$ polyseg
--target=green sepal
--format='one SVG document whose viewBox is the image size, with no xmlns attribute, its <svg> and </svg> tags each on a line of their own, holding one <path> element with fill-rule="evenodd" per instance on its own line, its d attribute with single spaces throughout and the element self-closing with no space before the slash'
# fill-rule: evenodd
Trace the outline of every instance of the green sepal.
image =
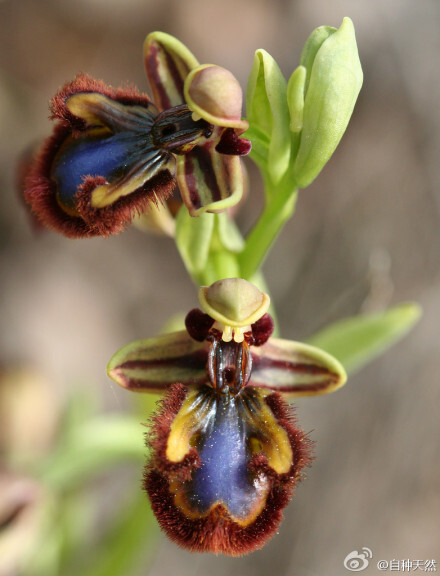
<svg viewBox="0 0 440 576">
<path fill-rule="evenodd" d="M 305 62 L 310 81 L 305 96 L 303 123 L 300 146 L 293 166 L 295 180 L 298 187 L 305 188 L 317 177 L 335 150 L 346 129 L 362 84 L 363 76 L 357 48 L 353 24 L 349 18 L 344 18 L 342 25 L 336 32 L 330 33 L 320 46 L 317 35 L 304 55 L 303 66 Z M 313 49 L 318 48 L 313 59 Z M 323 36 L 328 32 L 324 30 Z"/>
<path fill-rule="evenodd" d="M 200 285 L 209 285 L 220 279 L 236 277 L 240 277 L 240 269 L 238 261 L 238 254 L 242 251 L 244 244 L 243 238 L 235 222 L 226 211 L 215 215 L 214 228 L 209 249 L 209 256 L 202 274 L 197 277 Z"/>
<path fill-rule="evenodd" d="M 211 240 L 214 228 L 214 223 L 215 215 L 211 213 L 206 213 L 202 214 L 198 217 L 191 217 L 184 205 L 180 209 L 177 215 L 175 237 L 177 247 L 185 266 L 192 278 L 196 279 L 205 268 L 209 255 Z"/>
<path fill-rule="evenodd" d="M 250 132 L 261 132 L 269 141 L 269 147 L 266 162 L 266 168 L 270 177 L 274 184 L 279 182 L 288 168 L 290 159 L 290 148 L 289 113 L 286 94 L 287 90 L 286 81 L 274 59 L 265 51 L 261 49 L 256 51 L 252 68 L 248 81 L 246 99 L 247 119 L 250 125 Z"/>
<path fill-rule="evenodd" d="M 287 87 L 287 99 L 290 116 L 290 129 L 294 134 L 298 133 L 302 130 L 303 124 L 304 99 L 305 93 L 305 85 L 307 73 L 305 66 L 298 66 L 289 79 Z"/>
<path fill-rule="evenodd" d="M 308 38 L 302 50 L 300 58 L 300 65 L 306 69 L 307 73 L 304 91 L 306 93 L 309 85 L 313 64 L 318 51 L 326 40 L 338 30 L 336 28 L 328 26 L 320 26 L 314 30 Z"/>
<path fill-rule="evenodd" d="M 332 354 L 342 362 L 349 373 L 353 373 L 378 356 L 409 332 L 421 316 L 422 310 L 416 303 L 405 303 L 394 307 L 384 312 L 376 314 L 366 314 L 348 318 L 331 325 L 311 338 L 309 343 L 322 348 Z"/>
</svg>

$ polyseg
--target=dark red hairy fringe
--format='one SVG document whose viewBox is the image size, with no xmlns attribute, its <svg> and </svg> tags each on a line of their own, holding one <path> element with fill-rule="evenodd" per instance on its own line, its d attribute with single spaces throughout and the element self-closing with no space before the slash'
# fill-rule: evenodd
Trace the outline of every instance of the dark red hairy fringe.
<svg viewBox="0 0 440 576">
<path fill-rule="evenodd" d="M 77 75 L 74 80 L 64 85 L 52 99 L 50 104 L 51 120 L 58 120 L 63 126 L 68 126 L 73 134 L 77 131 L 83 131 L 87 125 L 84 120 L 73 115 L 68 109 L 66 105 L 66 100 L 71 96 L 80 93 L 85 93 L 94 92 L 102 94 L 121 103 L 131 105 L 139 105 L 148 108 L 154 105 L 147 94 L 141 94 L 135 86 L 128 86 L 115 89 L 114 87 L 106 85 L 102 80 L 96 80 L 86 74 L 81 73 Z"/>
<path fill-rule="evenodd" d="M 168 460 L 166 456 L 166 449 L 171 425 L 176 415 L 179 411 L 187 395 L 188 391 L 187 387 L 182 384 L 173 384 L 166 395 L 160 400 L 158 408 L 151 419 L 150 428 L 146 435 L 146 442 L 152 452 L 154 460 L 151 464 L 157 469 L 163 472 L 176 472 L 181 480 L 189 480 L 191 475 L 191 468 L 200 466 L 200 460 L 196 450 L 192 448 L 182 461 L 178 463 L 173 463 Z"/>
<path fill-rule="evenodd" d="M 288 434 L 294 456 L 294 462 L 290 471 L 282 475 L 276 474 L 267 464 L 266 458 L 261 454 L 254 457 L 251 462 L 251 468 L 266 473 L 272 484 L 264 509 L 252 523 L 246 526 L 241 526 L 233 521 L 224 507 L 220 505 L 211 511 L 206 517 L 195 519 L 188 518 L 174 503 L 174 495 L 170 493 L 167 472 L 158 465 L 159 458 L 154 456 L 144 470 L 144 487 L 149 495 L 153 511 L 161 527 L 170 539 L 182 547 L 194 552 L 222 553 L 232 556 L 241 556 L 263 547 L 276 531 L 282 520 L 283 515 L 282 511 L 292 498 L 295 485 L 301 478 L 301 474 L 304 468 L 311 463 L 312 457 L 311 443 L 303 431 L 296 426 L 296 420 L 293 412 L 278 393 L 273 393 L 265 399 L 278 421 Z M 167 442 L 159 443 L 158 434 L 167 439 L 170 424 L 182 404 L 184 391 L 178 384 L 179 388 L 172 387 L 163 405 L 164 422 L 158 422 L 160 417 L 155 419 L 155 428 L 156 438 L 152 443 L 153 449 L 161 449 Z"/>
<path fill-rule="evenodd" d="M 18 195 L 20 202 L 24 208 L 28 217 L 30 225 L 35 233 L 38 234 L 45 230 L 44 226 L 32 211 L 25 197 L 26 185 L 26 181 L 32 169 L 40 147 L 34 144 L 24 151 L 19 158 L 15 175 L 15 189 Z"/>
<path fill-rule="evenodd" d="M 174 177 L 168 169 L 163 169 L 141 187 L 127 196 L 123 196 L 107 207 L 95 209 L 91 205 L 91 194 L 95 187 L 107 183 L 104 177 L 87 177 L 75 196 L 75 201 L 78 211 L 94 235 L 106 236 L 119 233 L 128 225 L 136 214 L 142 214 L 153 204 L 157 206 L 171 195 L 176 184 Z"/>
<path fill-rule="evenodd" d="M 87 237 L 96 235 L 80 217 L 72 216 L 63 211 L 57 201 L 56 183 L 50 177 L 54 157 L 62 143 L 72 133 L 67 126 L 57 125 L 51 137 L 47 139 L 40 151 L 29 166 L 29 174 L 23 178 L 23 195 L 33 214 L 44 226 L 61 233 L 70 238 Z"/>
</svg>

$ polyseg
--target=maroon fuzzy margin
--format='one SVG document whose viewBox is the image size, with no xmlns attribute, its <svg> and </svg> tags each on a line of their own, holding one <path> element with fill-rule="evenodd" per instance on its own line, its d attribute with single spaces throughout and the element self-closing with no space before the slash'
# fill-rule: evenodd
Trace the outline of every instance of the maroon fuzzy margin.
<svg viewBox="0 0 440 576">
<path fill-rule="evenodd" d="M 57 125 L 51 137 L 47 139 L 42 148 L 29 167 L 29 172 L 23 182 L 23 195 L 32 212 L 39 221 L 45 226 L 72 238 L 95 236 L 87 224 L 81 218 L 67 214 L 60 206 L 57 201 L 57 195 L 56 184 L 50 177 L 54 156 L 65 139 L 70 135 L 71 131 L 67 126 Z"/>
<path fill-rule="evenodd" d="M 87 177 L 75 196 L 75 202 L 79 213 L 93 231 L 93 235 L 107 236 L 118 233 L 125 228 L 136 214 L 142 214 L 153 204 L 157 206 L 171 195 L 176 184 L 174 177 L 168 169 L 163 169 L 141 187 L 127 196 L 123 196 L 105 208 L 96 209 L 91 206 L 91 192 L 98 186 L 107 182 L 101 177 L 94 178 Z"/>
<path fill-rule="evenodd" d="M 92 191 L 96 186 L 107 183 L 102 177 L 87 177 L 78 191 L 76 198 L 77 215 L 69 214 L 62 209 L 57 200 L 56 183 L 51 178 L 52 167 L 55 156 L 66 138 L 79 133 L 87 128 L 85 121 L 73 115 L 66 106 L 65 101 L 74 94 L 89 92 L 98 92 L 124 104 L 148 107 L 152 105 L 148 96 L 140 94 L 135 88 L 115 89 L 85 75 L 80 75 L 72 82 L 67 84 L 56 94 L 51 103 L 52 119 L 57 119 L 58 123 L 51 137 L 47 139 L 39 153 L 32 162 L 28 164 L 28 175 L 19 177 L 23 195 L 32 212 L 43 225 L 72 238 L 102 236 L 119 233 L 129 224 L 134 216 L 145 211 L 152 203 L 157 204 L 170 196 L 175 188 L 175 178 L 166 168 L 133 193 L 119 199 L 111 205 L 102 209 L 93 209 L 90 204 Z"/>
<path fill-rule="evenodd" d="M 181 480 L 189 480 L 191 473 L 191 468 L 199 466 L 200 460 L 196 450 L 193 447 L 180 463 L 172 463 L 167 459 L 166 454 L 167 444 L 171 425 L 180 409 L 188 393 L 188 388 L 182 384 L 173 384 L 169 389 L 167 393 L 159 403 L 159 408 L 153 416 L 151 423 L 150 429 L 146 436 L 146 442 L 154 455 L 154 467 L 162 472 L 175 472 Z"/>
<path fill-rule="evenodd" d="M 175 505 L 174 496 L 169 489 L 169 473 L 163 459 L 163 449 L 168 438 L 170 425 L 183 403 L 186 393 L 185 387 L 181 385 L 174 385 L 162 404 L 161 412 L 155 417 L 152 430 L 153 438 L 150 444 L 155 452 L 144 472 L 144 487 L 150 498 L 153 511 L 161 527 L 170 539 L 182 547 L 194 552 L 221 553 L 232 556 L 240 556 L 261 548 L 274 535 L 282 520 L 283 515 L 282 511 L 292 498 L 295 485 L 301 478 L 302 471 L 312 460 L 311 442 L 302 430 L 297 427 L 293 412 L 278 393 L 270 394 L 265 400 L 279 423 L 287 432 L 294 456 L 294 462 L 288 473 L 281 475 L 275 473 L 267 464 L 266 458 L 261 454 L 254 457 L 250 464 L 251 469 L 265 473 L 272 485 L 264 509 L 252 523 L 246 526 L 241 526 L 232 520 L 225 508 L 219 505 L 205 517 L 195 519 L 187 517 L 182 510 Z M 185 469 L 189 471 L 189 461 Z"/>
<path fill-rule="evenodd" d="M 136 87 L 128 85 L 124 88 L 116 88 L 106 85 L 102 80 L 96 80 L 86 74 L 80 73 L 73 81 L 66 84 L 59 91 L 52 99 L 50 104 L 51 120 L 57 120 L 63 125 L 69 128 L 73 134 L 77 131 L 82 131 L 87 127 L 87 123 L 82 119 L 72 114 L 66 106 L 67 99 L 75 94 L 95 92 L 106 96 L 123 104 L 132 105 L 139 105 L 145 108 L 149 108 L 153 105 L 151 100 L 148 95 L 139 93 Z"/>
</svg>

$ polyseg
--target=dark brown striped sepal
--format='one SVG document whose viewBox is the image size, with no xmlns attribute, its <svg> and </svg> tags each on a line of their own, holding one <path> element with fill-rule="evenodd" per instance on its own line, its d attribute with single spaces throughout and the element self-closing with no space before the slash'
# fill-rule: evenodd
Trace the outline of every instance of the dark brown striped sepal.
<svg viewBox="0 0 440 576">
<path fill-rule="evenodd" d="M 123 387 L 137 392 L 163 393 L 167 387 L 177 382 L 185 385 L 206 383 L 208 379 L 206 368 L 209 344 L 196 342 L 190 338 L 187 332 L 183 331 L 164 335 L 154 338 L 135 341 L 122 348 L 113 356 L 108 365 L 107 370 L 108 376 Z"/>
<path fill-rule="evenodd" d="M 346 374 L 344 368 L 334 357 L 320 349 L 306 344 L 282 339 L 271 338 L 267 343 L 260 347 L 252 347 L 253 368 L 249 384 L 261 388 L 268 388 L 274 391 L 281 392 L 287 398 L 292 398 L 300 396 L 310 396 L 330 393 L 343 386 L 346 380 Z"/>
<path fill-rule="evenodd" d="M 189 154 L 177 157 L 176 170 L 176 177 L 183 201 L 191 216 L 197 216 L 204 212 L 220 212 L 238 203 L 243 195 L 243 174 L 239 156 L 223 155 L 215 151 L 215 141 L 208 140 L 205 144 L 197 147 Z"/>
<path fill-rule="evenodd" d="M 144 62 L 147 75 L 155 103 L 161 111 L 185 103 L 184 92 L 184 82 L 190 71 L 199 65 L 198 61 L 185 45 L 172 36 L 162 32 L 155 32 L 148 35 L 144 43 Z"/>
<path fill-rule="evenodd" d="M 251 142 L 238 136 L 247 128 L 249 123 L 241 120 L 242 95 L 240 86 L 231 73 L 221 67 L 209 65 L 201 66 L 193 55 L 182 43 L 172 36 L 161 32 L 155 32 L 148 35 L 144 44 L 144 56 L 145 66 L 156 106 L 162 111 L 181 105 L 187 105 L 192 112 L 194 122 L 203 118 L 211 128 L 211 132 L 205 130 L 204 137 L 192 142 L 191 148 L 179 151 L 177 158 L 177 168 L 176 177 L 183 201 L 192 217 L 206 212 L 221 212 L 238 203 L 243 195 L 243 176 L 242 169 L 238 156 L 249 154 Z M 220 99 L 215 88 L 219 83 L 220 76 L 223 93 Z"/>
</svg>

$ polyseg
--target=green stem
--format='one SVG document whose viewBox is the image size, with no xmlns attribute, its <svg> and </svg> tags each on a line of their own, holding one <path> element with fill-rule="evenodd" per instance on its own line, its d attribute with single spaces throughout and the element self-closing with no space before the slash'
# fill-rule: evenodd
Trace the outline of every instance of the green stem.
<svg viewBox="0 0 440 576">
<path fill-rule="evenodd" d="M 292 187 L 292 179 L 287 175 L 280 183 L 276 190 L 266 190 L 266 204 L 260 217 L 247 237 L 245 246 L 239 257 L 240 268 L 242 277 L 248 279 L 256 273 L 262 265 L 271 247 L 284 225 L 293 215 L 295 207 L 298 189 Z"/>
<path fill-rule="evenodd" d="M 240 271 L 237 256 L 238 255 L 225 249 L 223 250 L 216 250 L 210 253 L 207 262 L 206 267 L 200 275 L 199 280 L 201 285 L 209 285 L 218 280 L 226 278 L 240 277 Z"/>
</svg>

